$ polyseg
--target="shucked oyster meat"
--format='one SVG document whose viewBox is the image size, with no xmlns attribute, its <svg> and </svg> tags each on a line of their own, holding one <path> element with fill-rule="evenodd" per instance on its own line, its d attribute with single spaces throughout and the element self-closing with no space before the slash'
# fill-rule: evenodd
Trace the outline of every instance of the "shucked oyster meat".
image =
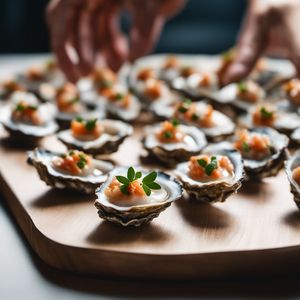
<svg viewBox="0 0 300 300">
<path fill-rule="evenodd" d="M 212 203 L 215 202 L 224 202 L 229 196 L 237 191 L 241 187 L 241 183 L 244 177 L 243 163 L 240 153 L 227 147 L 222 143 L 209 146 L 203 150 L 202 154 L 191 157 L 188 162 L 184 162 L 178 165 L 175 170 L 175 174 L 189 195 L 194 197 L 198 200 Z"/>
<path fill-rule="evenodd" d="M 57 153 L 37 148 L 28 153 L 29 162 L 35 167 L 40 177 L 46 184 L 55 188 L 75 190 L 87 194 L 94 194 L 96 189 L 107 179 L 107 173 L 112 170 L 114 166 L 111 162 L 95 159 L 84 153 L 77 150 L 70 150 L 65 153 Z"/>
<path fill-rule="evenodd" d="M 199 129 L 193 126 L 180 124 L 178 120 L 174 119 L 171 121 L 167 121 L 157 124 L 151 126 L 147 126 L 144 130 L 143 144 L 145 149 L 148 151 L 149 155 L 155 157 L 165 164 L 170 165 L 170 166 L 180 162 L 188 160 L 190 156 L 195 155 L 205 147 L 207 143 L 204 133 Z"/>
<path fill-rule="evenodd" d="M 137 167 L 135 171 L 132 167 L 127 168 L 121 167 L 110 172 L 107 181 L 95 192 L 98 198 L 95 203 L 99 216 L 104 219 L 125 226 L 139 226 L 149 222 L 155 218 L 173 202 L 182 197 L 182 188 L 180 184 L 176 179 L 169 175 L 160 171 L 150 171 Z"/>
<path fill-rule="evenodd" d="M 58 139 L 63 143 L 70 149 L 76 149 L 81 150 L 89 154 L 95 155 L 102 154 L 107 154 L 112 153 L 118 150 L 119 145 L 124 141 L 126 137 L 132 135 L 133 131 L 132 126 L 120 121 L 107 119 L 105 120 L 92 119 L 90 120 L 85 120 L 81 118 L 75 118 L 71 123 L 71 129 L 65 130 L 58 133 Z"/>
</svg>

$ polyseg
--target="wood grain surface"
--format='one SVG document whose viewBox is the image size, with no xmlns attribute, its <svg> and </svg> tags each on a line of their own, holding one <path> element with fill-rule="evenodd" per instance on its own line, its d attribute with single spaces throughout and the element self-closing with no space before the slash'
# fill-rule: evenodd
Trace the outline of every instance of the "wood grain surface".
<svg viewBox="0 0 300 300">
<path fill-rule="evenodd" d="M 296 257 L 300 254 L 300 216 L 289 192 L 289 186 L 284 172 L 275 178 L 245 184 L 239 192 L 224 203 L 209 205 L 186 199 L 179 200 L 150 224 L 140 228 L 125 228 L 100 220 L 93 204 L 95 197 L 87 197 L 71 192 L 55 190 L 48 187 L 39 179 L 35 169 L 26 162 L 26 149 L 14 147 L 5 137 L 1 139 L 0 156 L 1 188 L 6 196 L 6 200 L 29 242 L 40 257 L 52 266 L 73 271 L 88 273 L 130 277 L 179 278 L 201 278 L 242 275 L 261 274 L 298 266 Z M 129 165 L 139 163 L 140 144 L 139 129 L 134 136 L 128 139 L 112 157 L 118 164 Z M 53 136 L 44 140 L 41 146 L 54 150 L 65 149 Z"/>
</svg>

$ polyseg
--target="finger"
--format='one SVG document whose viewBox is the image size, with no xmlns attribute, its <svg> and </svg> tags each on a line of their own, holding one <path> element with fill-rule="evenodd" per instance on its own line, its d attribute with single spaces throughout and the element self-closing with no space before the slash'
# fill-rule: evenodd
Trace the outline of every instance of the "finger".
<svg viewBox="0 0 300 300">
<path fill-rule="evenodd" d="M 97 64 L 108 66 L 114 70 L 118 70 L 119 68 L 127 58 L 128 52 L 127 40 L 121 32 L 119 26 L 119 18 L 121 7 L 119 2 L 106 2 L 100 7 L 99 7 L 94 18 L 96 20 L 94 24 L 95 28 L 96 28 L 94 37 L 96 53 L 96 58 Z"/>
<path fill-rule="evenodd" d="M 106 62 L 110 68 L 117 71 L 127 58 L 128 54 L 128 45 L 127 40 L 124 35 L 121 31 L 119 25 L 119 19 L 121 7 L 115 3 L 111 3 L 107 8 L 107 12 L 105 15 L 106 32 L 105 41 L 104 53 Z"/>
<path fill-rule="evenodd" d="M 137 11 L 133 17 L 133 22 L 132 27 L 130 31 L 130 51 L 129 58 L 131 62 L 138 58 L 149 53 L 155 46 L 159 38 L 160 34 L 165 22 L 165 18 L 160 15 L 155 15 L 141 16 Z"/>
<path fill-rule="evenodd" d="M 56 1 L 54 6 L 51 7 L 51 11 L 48 11 L 48 20 L 50 28 L 50 35 L 52 48 L 56 56 L 59 65 L 62 70 L 70 81 L 74 82 L 79 79 L 79 74 L 76 67 L 71 58 L 67 48 L 67 44 L 68 38 L 73 29 L 74 19 L 76 15 L 76 6 L 68 5 L 69 3 L 65 1 L 61 0 L 62 1 Z M 62 20 L 65 22 L 65 26 L 61 26 Z"/>
<path fill-rule="evenodd" d="M 238 81 L 243 78 L 247 76 L 251 71 L 255 65 L 258 59 L 261 55 L 266 47 L 267 43 L 268 23 L 268 19 L 266 15 L 261 13 L 262 14 L 256 14 L 251 17 L 247 17 L 236 48 L 236 53 L 234 59 L 232 63 L 229 67 L 222 80 L 224 84 L 228 84 L 229 82 Z"/>
<path fill-rule="evenodd" d="M 78 61 L 77 64 L 77 68 L 80 75 L 84 76 L 91 72 L 93 66 L 94 58 L 94 43 L 92 32 L 92 12 L 86 7 L 82 7 L 82 9 L 78 10 L 78 14 L 74 20 L 76 19 L 74 26 L 74 30 L 71 35 L 71 43 L 75 50 L 77 54 Z"/>
</svg>

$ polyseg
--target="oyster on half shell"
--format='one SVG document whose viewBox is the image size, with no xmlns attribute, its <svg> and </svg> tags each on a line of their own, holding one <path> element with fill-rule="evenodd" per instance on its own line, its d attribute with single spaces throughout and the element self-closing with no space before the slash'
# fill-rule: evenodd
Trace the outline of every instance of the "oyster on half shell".
<svg viewBox="0 0 300 300">
<path fill-rule="evenodd" d="M 155 115 L 161 119 L 169 119 L 176 118 L 185 124 L 195 126 L 202 130 L 206 136 L 208 140 L 213 141 L 219 141 L 228 136 L 232 135 L 235 129 L 235 124 L 228 116 L 217 110 L 214 110 L 213 107 L 204 101 L 193 102 L 188 99 L 183 99 L 185 100 L 179 102 L 177 101 L 168 102 L 168 101 L 155 102 L 151 107 L 151 109 Z"/>
<path fill-rule="evenodd" d="M 109 154 L 117 151 L 120 145 L 128 136 L 132 135 L 133 131 L 132 126 L 124 122 L 115 120 L 106 119 L 104 120 L 98 120 L 101 130 L 100 134 L 93 139 L 79 139 L 73 134 L 71 129 L 60 131 L 57 135 L 58 139 L 63 143 L 70 149 L 77 149 L 93 155 L 104 154 Z"/>
<path fill-rule="evenodd" d="M 287 135 L 281 134 L 272 128 L 264 127 L 259 127 L 248 131 L 244 130 L 238 132 L 234 145 L 241 153 L 243 160 L 245 171 L 247 175 L 250 179 L 261 179 L 272 176 L 276 176 L 283 167 L 284 166 L 284 162 L 287 156 L 287 149 L 289 142 Z"/>
<path fill-rule="evenodd" d="M 10 133 L 10 137 L 16 140 L 30 142 L 35 142 L 44 137 L 52 134 L 56 132 L 58 128 L 58 126 L 54 120 L 54 116 L 56 111 L 55 107 L 51 103 L 40 104 L 33 94 L 21 92 L 15 92 L 11 97 L 10 101 L 0 107 L 0 121 L 6 130 Z"/>
<path fill-rule="evenodd" d="M 147 150 L 149 155 L 155 157 L 166 165 L 173 165 L 180 162 L 188 160 L 190 156 L 195 155 L 201 151 L 206 145 L 207 141 L 203 132 L 195 126 L 191 126 L 180 124 L 175 120 L 171 122 L 165 121 L 165 122 L 145 127 L 144 132 L 144 136 L 142 141 L 145 149 Z"/>
<path fill-rule="evenodd" d="M 95 205 L 98 211 L 100 218 L 125 226 L 139 226 L 148 223 L 155 218 L 175 201 L 182 197 L 182 188 L 180 183 L 173 177 L 161 171 L 157 171 L 156 183 L 161 187 L 159 189 L 152 191 L 149 196 L 145 195 L 136 196 L 136 195 L 122 195 L 119 197 L 111 199 L 107 192 L 106 192 L 115 178 L 120 175 L 126 176 L 127 168 L 123 167 L 115 169 L 109 173 L 108 179 L 105 182 L 96 192 L 97 198 Z M 138 171 L 141 172 L 141 177 L 145 177 L 149 170 L 138 168 Z"/>
<path fill-rule="evenodd" d="M 204 149 L 199 157 L 191 157 L 190 162 L 184 162 L 178 165 L 175 170 L 175 174 L 189 195 L 194 197 L 198 200 L 211 203 L 218 202 L 224 202 L 229 196 L 237 191 L 241 187 L 241 183 L 244 177 L 244 169 L 241 155 L 238 151 L 228 148 L 226 144 L 222 143 L 211 145 Z M 228 169 L 223 167 L 223 160 L 227 163 Z M 194 173 L 200 176 L 199 178 L 194 177 Z"/>
<path fill-rule="evenodd" d="M 60 189 L 66 189 L 75 190 L 87 194 L 94 194 L 96 189 L 107 179 L 107 173 L 115 167 L 111 162 L 107 161 L 90 158 L 90 165 L 87 171 L 85 170 L 80 174 L 74 174 L 66 170 L 58 169 L 54 163 L 56 159 L 63 159 L 69 153 L 57 153 L 37 148 L 32 151 L 28 152 L 28 160 L 36 169 L 39 175 L 40 179 L 44 181 L 48 185 Z M 68 152 L 75 151 L 77 150 L 71 150 Z M 86 155 L 81 153 L 80 155 Z"/>
</svg>

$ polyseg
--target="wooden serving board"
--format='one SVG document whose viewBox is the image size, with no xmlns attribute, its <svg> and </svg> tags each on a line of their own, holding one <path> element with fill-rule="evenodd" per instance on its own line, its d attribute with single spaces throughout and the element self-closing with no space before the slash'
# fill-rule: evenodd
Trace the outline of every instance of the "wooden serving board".
<svg viewBox="0 0 300 300">
<path fill-rule="evenodd" d="M 300 242 L 300 216 L 289 192 L 289 185 L 283 172 L 275 178 L 267 179 L 260 183 L 248 183 L 235 195 L 231 197 L 224 203 L 209 205 L 185 199 L 176 202 L 149 225 L 138 228 L 125 228 L 100 220 L 93 204 L 95 197 L 88 197 L 64 191 L 54 190 L 46 186 L 39 178 L 34 168 L 26 163 L 26 153 L 24 149 L 16 148 L 10 145 L 3 132 L 0 147 L 0 187 L 13 214 L 33 249 L 45 262 L 57 268 L 76 272 L 127 277 L 173 279 L 203 278 L 254 275 L 265 275 L 299 268 Z M 128 138 L 112 158 L 119 163 L 127 165 L 138 164 L 138 153 L 140 153 L 139 133 L 137 130 L 132 138 Z M 59 150 L 64 148 L 53 136 L 44 140 L 43 146 L 51 150 Z"/>
</svg>

